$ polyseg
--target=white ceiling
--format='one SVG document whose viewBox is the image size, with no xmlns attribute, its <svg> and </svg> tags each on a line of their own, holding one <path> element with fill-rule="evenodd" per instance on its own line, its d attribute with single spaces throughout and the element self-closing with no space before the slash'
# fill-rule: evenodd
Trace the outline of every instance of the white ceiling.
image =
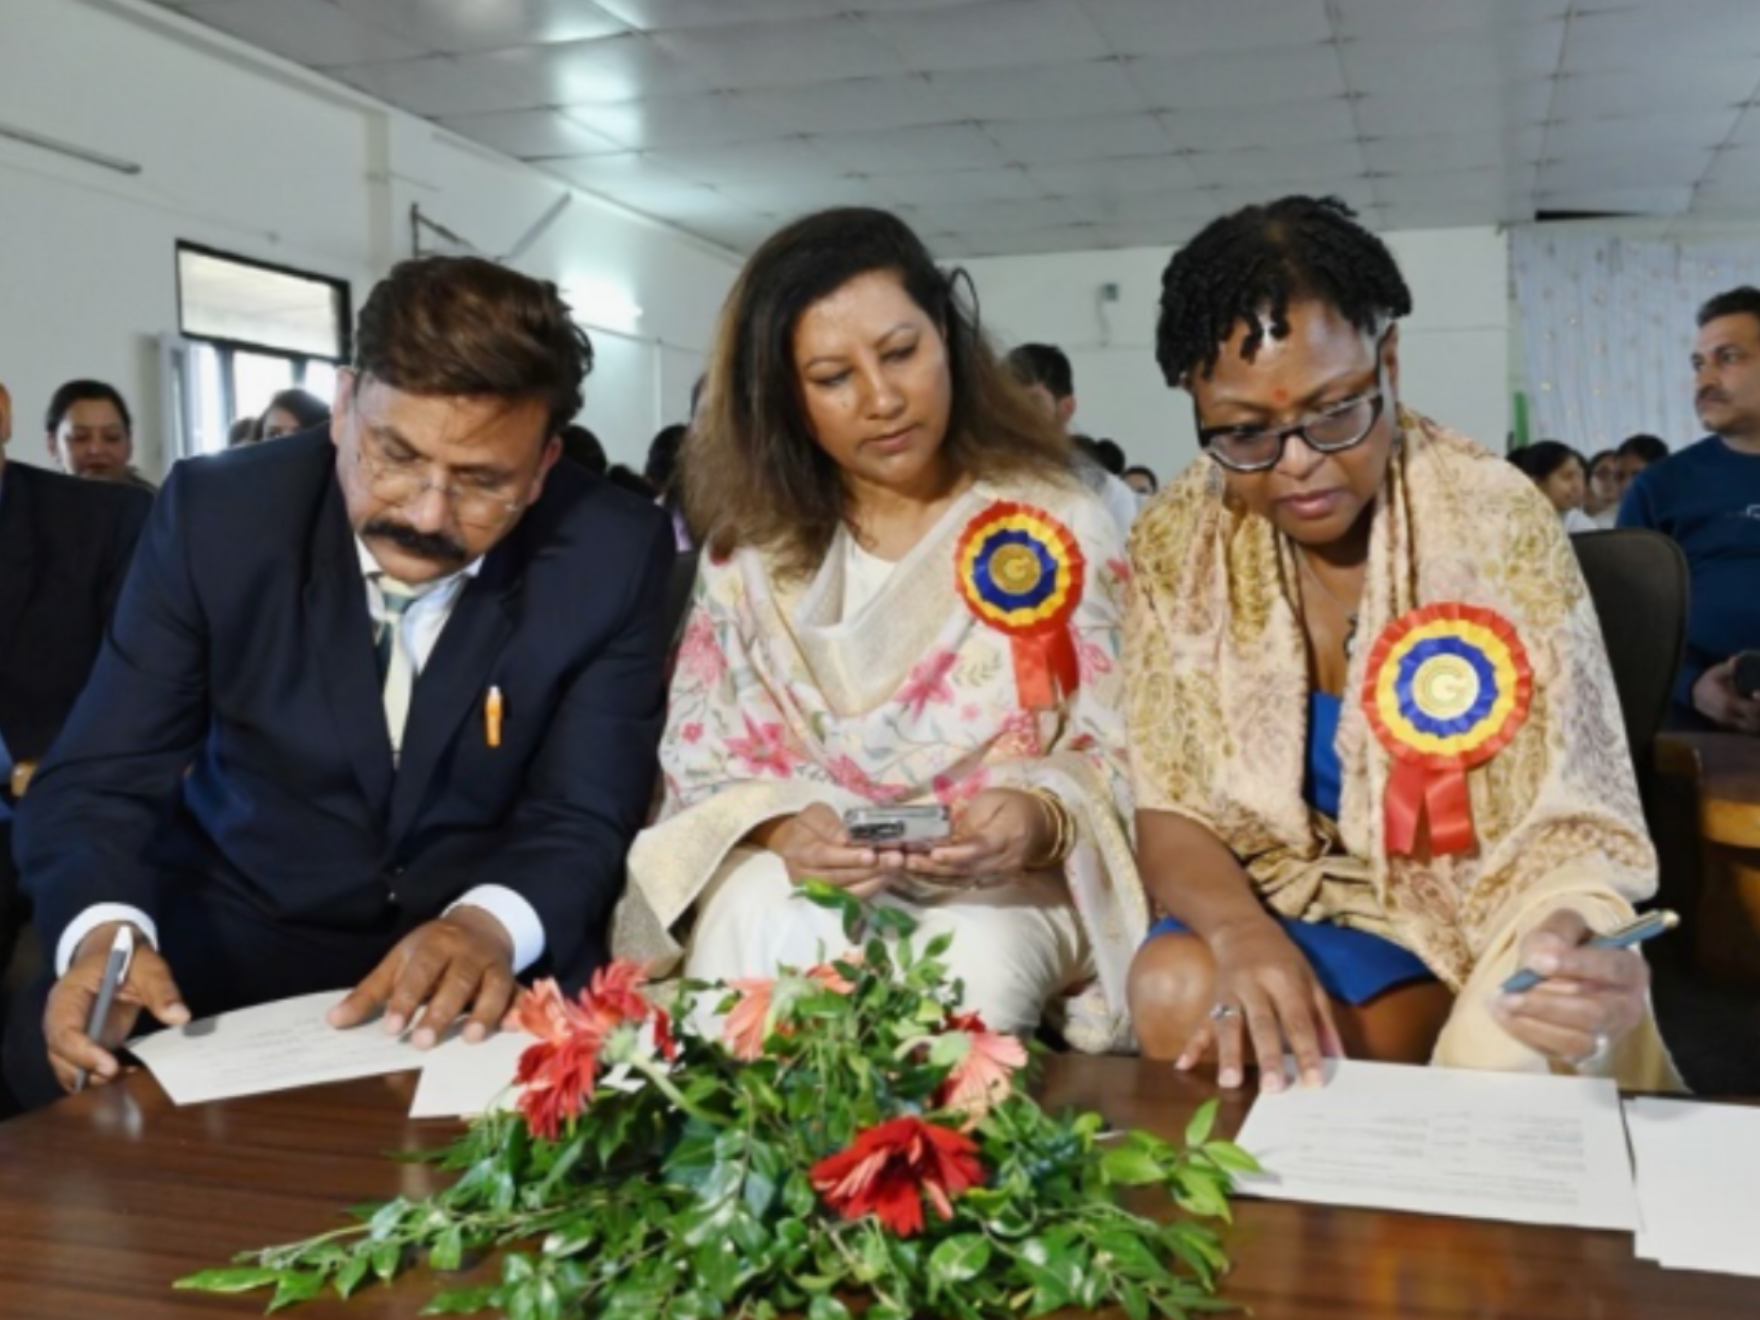
<svg viewBox="0 0 1760 1320">
<path fill-rule="evenodd" d="M 1540 210 L 1760 218 L 1760 0 L 531 0 L 157 0 L 165 5 L 647 214 L 734 250 L 749 250 L 784 218 L 825 204 L 873 204 L 900 211 L 944 257 L 1171 244 L 1222 211 L 1291 191 L 1339 193 L 1379 228 L 1421 228 L 1529 220 Z"/>
</svg>

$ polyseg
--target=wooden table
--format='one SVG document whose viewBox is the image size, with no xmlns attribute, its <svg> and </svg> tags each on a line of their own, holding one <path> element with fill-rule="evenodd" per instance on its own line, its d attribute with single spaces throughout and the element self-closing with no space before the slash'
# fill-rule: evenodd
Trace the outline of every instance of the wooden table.
<svg viewBox="0 0 1760 1320">
<path fill-rule="evenodd" d="M 1727 984 L 1760 986 L 1760 738 L 1734 733 L 1668 733 L 1657 739 L 1656 762 L 1660 774 L 1694 780 L 1702 870 L 1695 911 L 1685 914 L 1691 921 L 1699 968 Z"/>
<path fill-rule="evenodd" d="M 7 1320 L 157 1320 L 260 1314 L 267 1294 L 230 1298 L 174 1293 L 171 1279 L 225 1261 L 234 1250 L 299 1239 L 336 1223 L 341 1209 L 365 1200 L 427 1193 L 436 1182 L 429 1170 L 385 1160 L 383 1152 L 444 1144 L 456 1126 L 405 1118 L 415 1078 L 405 1075 L 183 1109 L 173 1107 L 149 1076 L 140 1073 L 123 1085 L 69 1098 L 44 1111 L 0 1126 L 0 1315 Z M 1443 1320 L 1447 1317 L 1626 1320 L 1751 1320 L 1760 1314 L 1760 1281 L 1661 1270 L 1633 1258 L 1630 1236 L 1244 1200 L 1226 1244 L 1237 1265 L 1224 1290 L 1265 1320 L 1332 1316 L 1342 1320 Z M 1046 1101 L 1101 1109 L 1116 1123 L 1176 1134 L 1213 1087 L 1139 1060 L 1054 1058 L 1046 1080 Z M 392 1288 L 369 1288 L 347 1304 L 320 1301 L 286 1313 L 318 1320 L 414 1317 L 437 1284 L 419 1269 Z M 1222 1127 L 1231 1134 L 1246 1113 L 1246 1100 L 1225 1100 Z"/>
</svg>

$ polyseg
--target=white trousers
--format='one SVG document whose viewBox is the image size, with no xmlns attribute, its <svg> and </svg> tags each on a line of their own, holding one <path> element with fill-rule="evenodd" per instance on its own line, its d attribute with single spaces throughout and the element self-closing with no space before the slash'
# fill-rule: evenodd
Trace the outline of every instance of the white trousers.
<svg viewBox="0 0 1760 1320">
<path fill-rule="evenodd" d="M 943 903 L 924 905 L 887 894 L 873 901 L 908 912 L 918 922 L 913 944 L 919 951 L 929 939 L 948 932 L 954 939 L 945 959 L 952 976 L 964 982 L 964 1008 L 979 1011 L 989 1029 L 1027 1035 L 1037 1027 L 1049 1001 L 1093 976 L 1090 953 L 1082 925 L 1060 876 L 1034 872 L 1013 883 L 974 891 Z M 697 921 L 686 953 L 685 974 L 705 980 L 774 976 L 782 965 L 801 969 L 841 955 L 848 949 L 839 914 L 798 897 L 781 857 L 768 850 L 738 848 L 730 854 L 697 901 Z"/>
</svg>

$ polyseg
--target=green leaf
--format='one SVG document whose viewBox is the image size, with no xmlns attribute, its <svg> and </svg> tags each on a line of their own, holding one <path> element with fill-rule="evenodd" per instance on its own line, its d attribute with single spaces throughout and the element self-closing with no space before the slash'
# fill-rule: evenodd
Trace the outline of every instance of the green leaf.
<svg viewBox="0 0 1760 1320">
<path fill-rule="evenodd" d="M 1218 1101 L 1213 1097 L 1201 1105 L 1188 1123 L 1185 1134 L 1185 1140 L 1188 1147 L 1198 1147 L 1203 1145 L 1209 1138 L 1213 1130 L 1218 1109 Z"/>
<path fill-rule="evenodd" d="M 1263 1168 L 1253 1155 L 1231 1142 L 1221 1141 L 1210 1141 L 1203 1146 L 1203 1154 L 1222 1168 L 1231 1172 L 1254 1173 L 1263 1172 Z"/>
<path fill-rule="evenodd" d="M 402 1243 L 393 1240 L 378 1243 L 372 1247 L 369 1258 L 372 1270 L 376 1277 L 383 1281 L 390 1281 L 398 1271 L 402 1253 Z"/>
<path fill-rule="evenodd" d="M 1100 1160 L 1101 1174 L 1109 1184 L 1120 1186 L 1138 1186 L 1164 1181 L 1166 1174 L 1160 1162 L 1151 1151 L 1133 1139 L 1128 1139 L 1125 1144 L 1116 1145 L 1105 1151 Z"/>
<path fill-rule="evenodd" d="M 430 1251 L 429 1264 L 431 1269 L 442 1272 L 455 1271 L 461 1268 L 463 1257 L 463 1242 L 462 1229 L 456 1224 L 440 1233 Z"/>
<path fill-rule="evenodd" d="M 277 1288 L 266 1309 L 271 1314 L 286 1307 L 315 1298 L 322 1291 L 325 1280 L 323 1273 L 291 1270 L 281 1272 Z"/>
<path fill-rule="evenodd" d="M 930 1044 L 928 1054 L 928 1065 L 937 1068 L 950 1068 L 964 1060 L 971 1051 L 971 1039 L 968 1033 L 961 1031 L 952 1031 L 935 1037 Z"/>
<path fill-rule="evenodd" d="M 992 1248 L 988 1239 L 979 1234 L 961 1234 L 944 1240 L 930 1254 L 928 1264 L 931 1286 L 962 1283 L 976 1278 L 988 1265 L 992 1255 Z"/>
<path fill-rule="evenodd" d="M 281 1270 L 263 1267 L 236 1267 L 207 1270 L 178 1279 L 173 1286 L 178 1289 L 219 1293 L 240 1293 L 277 1283 L 281 1277 Z"/>
<path fill-rule="evenodd" d="M 844 1304 L 828 1293 L 820 1293 L 813 1297 L 806 1314 L 806 1320 L 851 1320 L 851 1313 Z"/>
<path fill-rule="evenodd" d="M 446 1315 L 473 1314 L 485 1309 L 490 1305 L 496 1291 L 492 1285 L 478 1288 L 450 1290 L 438 1294 L 423 1307 L 420 1315 Z"/>
<path fill-rule="evenodd" d="M 1122 1281 L 1118 1288 L 1117 1297 L 1129 1320 L 1148 1320 L 1150 1312 L 1148 1300 L 1142 1288 L 1129 1281 Z"/>
<path fill-rule="evenodd" d="M 357 1252 L 350 1257 L 338 1270 L 332 1281 L 333 1286 L 339 1295 L 345 1300 L 356 1290 L 368 1273 L 370 1262 L 365 1254 Z"/>
</svg>

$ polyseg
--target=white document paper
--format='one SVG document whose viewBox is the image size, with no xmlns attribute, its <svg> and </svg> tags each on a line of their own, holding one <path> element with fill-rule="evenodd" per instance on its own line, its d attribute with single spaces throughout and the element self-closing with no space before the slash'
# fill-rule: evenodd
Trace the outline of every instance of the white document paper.
<svg viewBox="0 0 1760 1320">
<path fill-rule="evenodd" d="M 1268 1198 L 1485 1219 L 1630 1231 L 1637 1226 L 1636 1202 L 1617 1089 L 1610 1080 L 1509 1074 L 1329 1060 L 1325 1087 L 1259 1095 L 1236 1139 L 1268 1172 L 1237 1178 L 1241 1191 Z"/>
<path fill-rule="evenodd" d="M 519 1091 L 514 1082 L 520 1055 L 537 1039 L 525 1033 L 503 1031 L 476 1045 L 456 1038 L 437 1047 L 425 1057 L 410 1112 L 412 1119 L 469 1118 L 494 1110 L 512 1108 Z"/>
<path fill-rule="evenodd" d="M 1644 1227 L 1637 1239 L 1637 1255 L 1671 1268 L 1760 1277 L 1760 1109 L 1641 1097 L 1626 1103 L 1626 1120 L 1636 1167 L 1637 1191 Z"/>
<path fill-rule="evenodd" d="M 421 1068 L 425 1056 L 403 1038 L 387 1035 L 377 1019 L 343 1031 L 328 1025 L 324 1014 L 348 994 L 347 987 L 225 1013 L 131 1041 L 128 1048 L 152 1073 L 175 1103 L 185 1105 Z"/>
</svg>

